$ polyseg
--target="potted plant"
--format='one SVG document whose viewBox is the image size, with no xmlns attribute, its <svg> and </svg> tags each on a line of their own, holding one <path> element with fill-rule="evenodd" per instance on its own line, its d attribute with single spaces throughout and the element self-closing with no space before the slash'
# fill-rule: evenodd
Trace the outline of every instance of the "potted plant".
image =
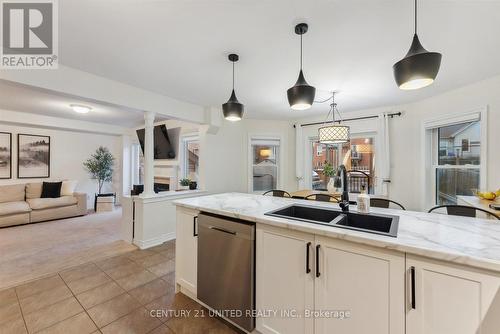
<svg viewBox="0 0 500 334">
<path fill-rule="evenodd" d="M 100 146 L 91 156 L 90 158 L 83 162 L 83 166 L 89 174 L 91 178 L 97 180 L 98 190 L 98 194 L 96 194 L 94 205 L 94 208 L 97 212 L 97 203 L 99 197 L 105 197 L 110 198 L 111 196 L 114 202 L 115 195 L 114 193 L 104 194 L 102 193 L 102 189 L 105 183 L 112 181 L 114 162 L 115 159 L 111 153 L 107 148 Z M 112 210 L 112 206 L 110 205 L 110 206 Z"/>
<path fill-rule="evenodd" d="M 330 163 L 326 162 L 323 168 L 323 173 L 329 180 L 327 186 L 328 192 L 333 193 L 336 191 L 335 181 L 336 177 L 336 170 Z"/>
<path fill-rule="evenodd" d="M 188 178 L 184 178 L 179 181 L 180 185 L 179 190 L 188 190 L 191 182 L 192 181 Z"/>
</svg>

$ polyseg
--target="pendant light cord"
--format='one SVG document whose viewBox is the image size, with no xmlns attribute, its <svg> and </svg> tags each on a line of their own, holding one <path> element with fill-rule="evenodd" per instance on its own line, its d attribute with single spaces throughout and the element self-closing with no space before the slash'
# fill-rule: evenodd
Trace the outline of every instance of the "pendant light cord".
<svg viewBox="0 0 500 334">
<path fill-rule="evenodd" d="M 332 95 L 332 102 L 331 106 L 332 112 L 332 119 L 334 125 L 335 123 L 335 105 L 336 107 L 335 100 L 335 92 L 333 92 Z"/>
<path fill-rule="evenodd" d="M 417 0 L 414 0 L 414 13 L 415 19 L 414 17 L 414 22 L 415 36 L 417 33 Z"/>
<path fill-rule="evenodd" d="M 329 111 L 323 123 L 324 126 L 328 120 L 330 113 L 332 113 L 333 123 L 334 125 L 335 121 L 335 112 L 334 108 L 335 102 L 334 104 L 334 98 L 335 92 L 332 92 L 332 96 L 328 98 L 329 99 L 322 101 L 325 102 L 331 99 L 333 100 L 333 101 L 330 105 Z"/>
<path fill-rule="evenodd" d="M 300 38 L 300 70 L 302 70 L 302 63 L 303 61 L 302 62 L 303 52 L 303 40 L 302 42 L 303 37 L 301 33 Z"/>
<path fill-rule="evenodd" d="M 234 92 L 234 88 L 235 74 L 235 65 L 233 61 L 232 63 L 233 67 L 232 80 L 232 86 Z"/>
<path fill-rule="evenodd" d="M 320 100 L 314 100 L 314 103 L 324 103 L 329 101 L 333 98 L 331 97 L 326 98 L 328 99 Z"/>
<path fill-rule="evenodd" d="M 337 111 L 338 115 L 340 120 L 339 121 L 338 120 L 339 124 L 344 121 L 343 120 L 342 117 L 337 107 L 337 104 L 335 102 L 335 92 L 333 92 L 332 95 L 332 105 L 331 103 L 332 109 L 333 123 L 335 123 L 335 111 Z"/>
</svg>

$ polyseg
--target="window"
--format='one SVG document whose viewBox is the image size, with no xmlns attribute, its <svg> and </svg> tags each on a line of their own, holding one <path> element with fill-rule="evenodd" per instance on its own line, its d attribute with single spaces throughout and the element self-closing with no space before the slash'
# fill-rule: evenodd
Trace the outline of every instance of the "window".
<svg viewBox="0 0 500 334">
<path fill-rule="evenodd" d="M 183 173 L 182 178 L 188 178 L 193 181 L 198 181 L 199 177 L 199 141 L 198 137 L 187 137 L 183 138 L 183 164 L 182 169 Z"/>
<path fill-rule="evenodd" d="M 131 177 L 132 185 L 136 185 L 143 184 L 144 176 L 144 157 L 140 146 L 137 142 L 137 144 L 132 144 L 131 149 L 131 159 L 132 173 Z"/>
<path fill-rule="evenodd" d="M 331 145 L 322 144 L 313 139 L 311 142 L 313 155 L 312 156 L 312 167 L 311 188 L 317 190 L 326 190 L 329 179 L 323 173 L 324 166 L 328 163 L 336 169 L 341 165 L 344 164 L 347 170 L 355 170 L 359 173 L 351 173 L 349 179 L 349 186 L 350 192 L 360 192 L 362 185 L 368 183 L 369 192 L 373 194 L 374 188 L 375 170 L 374 159 L 375 155 L 374 146 L 374 139 L 371 137 L 351 138 L 350 143 Z"/>
<path fill-rule="evenodd" d="M 279 180 L 280 146 L 280 139 L 257 139 L 253 138 L 250 145 L 251 173 L 252 177 L 250 187 L 251 187 L 250 192 L 264 192 L 270 190 L 279 188 L 280 184 Z"/>
<path fill-rule="evenodd" d="M 457 204 L 457 195 L 473 195 L 474 190 L 480 188 L 481 154 L 481 126 L 480 121 L 471 121 L 443 126 L 434 129 L 434 145 L 437 145 L 436 156 L 434 157 L 436 205 Z"/>
</svg>

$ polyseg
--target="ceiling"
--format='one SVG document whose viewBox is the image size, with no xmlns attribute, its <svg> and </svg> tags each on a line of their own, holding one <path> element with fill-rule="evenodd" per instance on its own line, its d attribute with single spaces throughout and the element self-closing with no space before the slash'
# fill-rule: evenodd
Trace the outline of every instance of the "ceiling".
<svg viewBox="0 0 500 334">
<path fill-rule="evenodd" d="M 434 85 L 417 91 L 400 91 L 394 83 L 392 65 L 404 56 L 410 45 L 413 32 L 413 2 L 409 0 L 105 0 L 59 0 L 59 30 L 60 62 L 65 65 L 203 106 L 219 106 L 230 97 L 231 66 L 226 57 L 229 52 L 238 52 L 241 58 L 236 67 L 236 90 L 239 100 L 246 105 L 246 117 L 269 119 L 298 118 L 326 113 L 329 105 L 319 104 L 307 111 L 290 111 L 285 92 L 298 79 L 299 37 L 292 32 L 295 24 L 305 20 L 309 25 L 309 31 L 304 37 L 304 68 L 306 79 L 318 89 L 317 99 L 325 98 L 331 90 L 338 91 L 339 110 L 346 111 L 406 103 L 432 96 L 500 73 L 500 1 L 474 0 L 419 0 L 419 36 L 425 48 L 443 53 L 441 70 Z"/>
<path fill-rule="evenodd" d="M 66 95 L 13 83 L 8 81 L 0 80 L 0 109 L 10 110 L 44 115 L 49 116 L 114 125 L 130 128 L 141 126 L 144 122 L 144 113 L 140 111 L 124 107 L 86 99 L 74 96 Z M 77 104 L 89 106 L 93 109 L 88 114 L 81 114 L 77 113 L 70 108 L 70 104 Z M 157 114 L 156 121 L 166 120 Z"/>
</svg>

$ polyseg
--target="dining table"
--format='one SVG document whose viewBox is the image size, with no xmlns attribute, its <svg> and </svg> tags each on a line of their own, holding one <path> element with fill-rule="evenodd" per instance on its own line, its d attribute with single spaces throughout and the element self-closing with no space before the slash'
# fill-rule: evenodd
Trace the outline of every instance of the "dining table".
<svg viewBox="0 0 500 334">
<path fill-rule="evenodd" d="M 493 201 L 480 198 L 476 196 L 471 196 L 457 195 L 457 204 L 459 205 L 472 206 L 486 211 L 498 216 L 500 215 L 500 211 L 492 208 L 489 205 L 493 203 L 500 204 L 500 202 L 498 199 Z M 496 217 L 487 214 L 482 212 L 478 212 L 477 215 L 478 218 L 492 219 L 496 220 Z"/>
</svg>

